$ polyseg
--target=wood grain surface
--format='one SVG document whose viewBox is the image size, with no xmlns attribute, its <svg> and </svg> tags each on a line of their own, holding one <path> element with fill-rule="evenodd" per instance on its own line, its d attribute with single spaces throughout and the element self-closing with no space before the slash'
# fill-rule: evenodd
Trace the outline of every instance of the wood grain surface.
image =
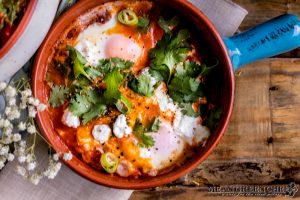
<svg viewBox="0 0 300 200">
<path fill-rule="evenodd" d="M 175 199 L 219 199 L 207 195 L 207 185 L 255 184 L 270 184 L 287 183 L 292 180 L 300 183 L 300 150 L 299 146 L 300 142 L 300 48 L 292 52 L 277 56 L 281 58 L 268 59 L 248 65 L 240 70 L 236 76 L 236 96 L 233 114 L 229 128 L 220 143 L 207 160 L 186 176 L 166 186 L 145 191 L 135 191 L 131 197 L 131 200 L 149 199 Z M 300 16 L 300 0 L 232 0 L 248 10 L 249 14 L 241 26 L 239 30 L 245 30 L 267 20 L 282 14 L 289 13 L 293 13 Z"/>
</svg>

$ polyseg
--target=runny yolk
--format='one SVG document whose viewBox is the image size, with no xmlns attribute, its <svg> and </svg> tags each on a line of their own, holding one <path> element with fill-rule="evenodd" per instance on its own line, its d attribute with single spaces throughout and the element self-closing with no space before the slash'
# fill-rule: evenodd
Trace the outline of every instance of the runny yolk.
<svg viewBox="0 0 300 200">
<path fill-rule="evenodd" d="M 141 47 L 135 43 L 135 41 L 126 37 L 122 35 L 116 34 L 115 34 L 111 36 L 106 45 L 105 50 L 106 57 L 111 58 L 115 58 L 115 57 L 134 62 L 140 57 L 141 53 Z"/>
<path fill-rule="evenodd" d="M 135 27 L 130 26 L 126 26 L 119 23 L 113 28 L 107 31 L 107 34 L 122 34 L 123 37 L 116 38 L 111 41 L 113 47 L 110 47 L 108 50 L 110 54 L 118 57 L 123 58 L 126 60 L 131 60 L 132 57 L 136 58 L 132 71 L 136 73 L 145 67 L 149 65 L 149 54 L 150 50 L 156 46 L 157 41 L 163 37 L 164 32 L 159 26 L 156 22 L 151 22 L 147 31 L 145 32 Z M 133 46 L 136 45 L 139 47 L 139 52 L 137 52 L 136 47 Z M 124 45 L 131 45 L 129 46 L 124 48 Z M 126 59 L 125 56 L 129 56 Z M 127 40 L 123 39 L 126 38 Z M 122 52 L 121 50 L 122 47 Z"/>
</svg>

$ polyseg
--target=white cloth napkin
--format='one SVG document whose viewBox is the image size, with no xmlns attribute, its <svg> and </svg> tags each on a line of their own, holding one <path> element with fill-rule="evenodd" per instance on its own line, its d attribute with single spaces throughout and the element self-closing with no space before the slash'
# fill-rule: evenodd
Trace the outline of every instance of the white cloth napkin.
<svg viewBox="0 0 300 200">
<path fill-rule="evenodd" d="M 20 176 L 16 175 L 14 167 L 15 163 L 14 162 L 9 164 L 0 172 L 0 200 L 80 200 L 123 200 L 128 199 L 133 191 L 129 190 L 118 190 L 104 187 L 93 183 L 81 177 L 72 171 L 68 167 L 63 166 L 57 177 L 53 180 L 42 180 L 38 186 L 35 186 L 28 182 L 23 180 Z M 221 34 L 224 36 L 232 35 L 237 29 L 248 12 L 244 9 L 228 0 L 189 0 L 201 9 L 212 21 Z M 48 155 L 47 154 L 47 145 L 40 141 L 36 151 L 39 153 L 41 161 L 47 162 Z"/>
<path fill-rule="evenodd" d="M 245 17 L 248 13 L 248 11 L 236 4 L 229 0 L 188 0 L 192 3 L 198 7 L 213 23 L 219 32 L 222 36 L 230 36 L 234 34 L 235 33 Z"/>
</svg>

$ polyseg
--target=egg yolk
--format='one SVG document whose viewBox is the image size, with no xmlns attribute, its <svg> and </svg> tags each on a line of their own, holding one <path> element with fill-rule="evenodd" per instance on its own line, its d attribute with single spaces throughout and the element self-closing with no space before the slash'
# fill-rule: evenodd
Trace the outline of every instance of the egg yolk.
<svg viewBox="0 0 300 200">
<path fill-rule="evenodd" d="M 107 42 L 105 48 L 105 54 L 107 58 L 113 58 L 115 57 L 134 62 L 140 57 L 141 53 L 141 49 L 138 44 L 135 43 L 135 41 L 129 38 L 122 35 L 112 35 Z"/>
</svg>

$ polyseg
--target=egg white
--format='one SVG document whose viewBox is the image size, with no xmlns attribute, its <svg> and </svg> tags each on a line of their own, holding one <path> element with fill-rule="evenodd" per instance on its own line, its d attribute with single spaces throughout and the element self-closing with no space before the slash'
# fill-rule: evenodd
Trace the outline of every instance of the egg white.
<svg viewBox="0 0 300 200">
<path fill-rule="evenodd" d="M 132 39 L 125 36 L 120 33 L 108 34 L 107 31 L 117 26 L 117 18 L 114 13 L 111 18 L 104 24 L 95 23 L 91 25 L 81 32 L 78 37 L 75 43 L 75 47 L 87 60 L 89 65 L 96 66 L 98 65 L 100 59 L 105 59 L 115 57 L 121 58 L 125 60 L 129 60 L 135 62 L 139 57 L 142 51 L 140 46 Z"/>
<path fill-rule="evenodd" d="M 150 162 L 154 169 L 159 170 L 170 166 L 174 164 L 180 157 L 183 153 L 185 149 L 186 145 L 186 143 L 181 137 L 176 134 L 175 133 L 173 128 L 169 122 L 163 122 L 161 123 L 159 131 L 156 133 L 148 133 L 152 136 L 155 141 L 155 145 L 153 147 L 149 148 L 140 148 L 140 156 L 143 158 L 149 158 L 149 162 Z"/>
</svg>

